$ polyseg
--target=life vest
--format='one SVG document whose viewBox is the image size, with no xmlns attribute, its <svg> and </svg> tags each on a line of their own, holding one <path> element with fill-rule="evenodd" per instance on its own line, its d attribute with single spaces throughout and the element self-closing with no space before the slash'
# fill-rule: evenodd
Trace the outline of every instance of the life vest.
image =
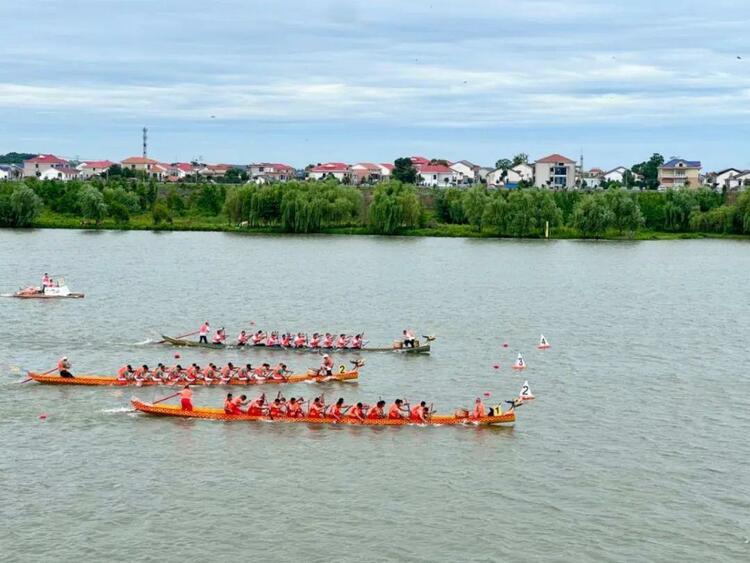
<svg viewBox="0 0 750 563">
<path fill-rule="evenodd" d="M 192 398 L 193 393 L 191 389 L 182 389 L 180 393 L 180 395 L 181 399 L 186 400 L 191 400 Z"/>
<path fill-rule="evenodd" d="M 356 406 L 353 406 L 348 413 L 348 417 L 353 418 L 358 420 L 363 418 L 363 413 L 361 408 Z"/>
<path fill-rule="evenodd" d="M 486 413 L 485 407 L 483 403 L 477 403 L 479 404 L 475 404 L 471 417 L 476 419 L 479 418 L 483 417 L 487 414 Z"/>
<path fill-rule="evenodd" d="M 272 403 L 269 408 L 270 417 L 271 416 L 278 416 L 282 415 L 281 406 L 275 403 Z"/>
<path fill-rule="evenodd" d="M 372 406 L 374 407 L 371 407 L 367 414 L 366 418 L 369 419 L 379 419 L 383 418 L 383 414 L 382 410 L 378 407 L 376 406 Z"/>
<path fill-rule="evenodd" d="M 423 413 L 422 407 L 421 405 L 417 405 L 411 408 L 409 418 L 413 421 L 417 421 L 421 422 Z"/>
<path fill-rule="evenodd" d="M 262 415 L 262 407 L 260 398 L 256 398 L 251 401 L 247 411 L 249 415 L 258 416 Z"/>
<path fill-rule="evenodd" d="M 240 334 L 238 337 L 238 342 L 239 344 L 243 344 L 247 343 L 248 339 L 248 337 L 245 333 L 245 335 Z"/>
<path fill-rule="evenodd" d="M 118 369 L 117 376 L 118 380 L 125 381 L 127 380 L 127 375 L 129 371 L 127 366 L 122 366 L 122 367 Z"/>
<path fill-rule="evenodd" d="M 340 348 L 345 348 L 347 343 L 347 339 L 344 337 L 339 337 L 337 341 L 337 347 Z"/>
<path fill-rule="evenodd" d="M 403 418 L 399 407 L 395 403 L 390 406 L 388 413 L 388 418 L 391 419 L 399 419 Z"/>
<path fill-rule="evenodd" d="M 311 348 L 316 348 L 320 346 L 320 339 L 316 337 L 313 337 L 310 341 L 308 345 Z"/>
<path fill-rule="evenodd" d="M 308 412 L 308 417 L 313 418 L 322 418 L 322 411 L 323 407 L 317 405 L 313 402 L 310 406 Z"/>
<path fill-rule="evenodd" d="M 263 339 L 263 337 L 262 335 L 254 334 L 251 338 L 254 344 L 256 345 L 260 343 Z"/>
<path fill-rule="evenodd" d="M 202 325 L 201 326 L 199 332 L 200 335 L 203 336 L 207 335 L 209 331 L 209 329 L 208 325 L 204 324 Z"/>
<path fill-rule="evenodd" d="M 336 418 L 340 418 L 341 416 L 341 408 L 338 404 L 334 404 L 333 407 L 332 405 L 329 412 L 332 417 Z"/>
<path fill-rule="evenodd" d="M 325 337 L 323 341 L 323 347 L 328 348 L 334 347 L 333 346 L 333 337 Z"/>
</svg>

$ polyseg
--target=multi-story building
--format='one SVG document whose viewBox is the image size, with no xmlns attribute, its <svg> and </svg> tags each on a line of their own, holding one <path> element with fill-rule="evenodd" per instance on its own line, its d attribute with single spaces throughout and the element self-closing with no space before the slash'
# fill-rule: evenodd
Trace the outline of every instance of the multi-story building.
<svg viewBox="0 0 750 563">
<path fill-rule="evenodd" d="M 100 161 L 84 161 L 76 167 L 80 173 L 80 177 L 86 179 L 95 176 L 99 176 L 106 173 L 114 163 L 108 160 L 102 160 Z"/>
<path fill-rule="evenodd" d="M 342 182 L 351 180 L 352 173 L 348 164 L 337 162 L 330 162 L 326 163 L 320 164 L 311 168 L 307 172 L 307 178 L 311 180 L 319 180 L 331 177 L 335 178 Z"/>
<path fill-rule="evenodd" d="M 416 166 L 418 174 L 418 181 L 421 185 L 428 186 L 441 186 L 446 187 L 454 184 L 456 179 L 455 172 L 448 166 L 441 164 L 424 164 Z"/>
<path fill-rule="evenodd" d="M 287 181 L 295 178 L 295 168 L 289 165 L 280 163 L 254 163 L 247 167 L 250 178 L 256 180 L 261 178 L 265 181 Z"/>
<path fill-rule="evenodd" d="M 24 162 L 23 171 L 23 177 L 40 177 L 46 170 L 68 167 L 68 162 L 53 155 L 41 154 Z"/>
<path fill-rule="evenodd" d="M 548 187 L 554 189 L 569 189 L 575 187 L 576 173 L 576 162 L 559 154 L 553 154 L 535 161 L 533 165 L 534 171 L 534 182 L 536 186 L 543 187 Z"/>
<path fill-rule="evenodd" d="M 658 172 L 659 189 L 667 189 L 687 187 L 697 189 L 701 183 L 700 177 L 701 161 L 690 161 L 679 158 L 674 158 L 659 167 Z"/>
</svg>

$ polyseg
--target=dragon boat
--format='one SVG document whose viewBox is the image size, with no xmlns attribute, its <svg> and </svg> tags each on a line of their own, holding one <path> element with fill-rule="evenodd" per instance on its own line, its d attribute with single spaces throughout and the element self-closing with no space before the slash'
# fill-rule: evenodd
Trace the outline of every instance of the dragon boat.
<svg viewBox="0 0 750 563">
<path fill-rule="evenodd" d="M 443 425 L 488 426 L 513 426 L 516 417 L 513 409 L 496 416 L 487 416 L 476 419 L 472 419 L 467 416 L 445 415 L 431 415 L 426 423 L 420 423 L 404 419 L 366 419 L 362 421 L 356 419 L 344 417 L 340 420 L 327 416 L 320 418 L 313 418 L 307 417 L 295 418 L 283 416 L 279 417 L 271 417 L 267 415 L 260 416 L 245 414 L 228 414 L 222 409 L 217 408 L 195 407 L 191 411 L 183 410 L 179 405 L 171 405 L 147 403 L 132 397 L 131 402 L 134 409 L 150 415 L 185 418 L 219 420 L 233 422 L 260 422 L 349 425 L 356 426 L 439 426 Z"/>
<path fill-rule="evenodd" d="M 139 382 L 129 380 L 124 382 L 113 376 L 87 375 L 77 375 L 73 377 L 61 377 L 57 375 L 47 375 L 34 372 L 28 372 L 28 377 L 32 380 L 44 384 L 95 386 L 141 386 L 145 387 L 158 386 L 178 386 L 188 383 L 180 380 L 170 383 L 164 383 L 151 380 L 146 380 Z M 310 373 L 304 374 L 294 374 L 282 379 L 275 379 L 269 378 L 246 381 L 234 377 L 226 383 L 221 383 L 218 378 L 208 386 L 251 386 L 265 384 L 280 384 L 310 382 L 314 383 L 333 382 L 341 382 L 357 380 L 359 375 L 359 370 L 354 370 L 335 373 L 329 377 Z M 207 385 L 202 379 L 197 379 L 189 384 L 193 386 Z"/>
<path fill-rule="evenodd" d="M 307 347 L 296 347 L 266 346 L 265 344 L 255 345 L 250 343 L 240 346 L 233 344 L 204 343 L 192 340 L 188 340 L 161 335 L 164 344 L 169 344 L 175 346 L 214 349 L 234 349 L 238 350 L 251 349 L 259 349 L 264 351 L 277 350 L 283 350 L 295 352 L 334 353 L 387 352 L 414 354 L 429 353 L 431 348 L 430 342 L 422 344 L 418 340 L 414 347 L 370 347 L 366 346 L 361 348 L 317 347 L 313 348 Z"/>
</svg>

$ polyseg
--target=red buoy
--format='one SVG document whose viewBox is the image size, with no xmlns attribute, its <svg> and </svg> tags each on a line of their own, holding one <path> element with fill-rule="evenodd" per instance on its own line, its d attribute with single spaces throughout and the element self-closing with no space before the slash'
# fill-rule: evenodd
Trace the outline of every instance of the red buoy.
<svg viewBox="0 0 750 563">
<path fill-rule="evenodd" d="M 175 359 L 179 359 L 180 358 L 180 354 L 179 353 L 175 353 L 174 356 Z"/>
<path fill-rule="evenodd" d="M 47 416 L 45 413 L 41 413 L 43 414 L 40 414 L 39 418 L 42 420 L 46 420 Z"/>
<path fill-rule="evenodd" d="M 500 366 L 499 364 L 495 364 L 494 363 L 493 368 L 497 370 L 498 368 L 499 370 Z"/>
<path fill-rule="evenodd" d="M 506 341 L 504 344 L 503 342 L 503 347 L 506 348 L 510 347 L 509 346 L 509 345 Z"/>
</svg>

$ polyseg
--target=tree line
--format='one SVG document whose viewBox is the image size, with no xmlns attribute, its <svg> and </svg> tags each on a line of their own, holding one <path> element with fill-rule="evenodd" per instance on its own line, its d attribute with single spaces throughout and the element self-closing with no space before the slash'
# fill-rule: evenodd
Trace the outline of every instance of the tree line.
<svg viewBox="0 0 750 563">
<path fill-rule="evenodd" d="M 149 221 L 154 225 L 169 224 L 182 218 L 190 218 L 196 225 L 205 220 L 208 227 L 224 220 L 233 228 L 268 228 L 289 233 L 312 233 L 340 227 L 349 227 L 380 234 L 397 234 L 424 228 L 438 234 L 447 225 L 463 225 L 477 233 L 488 236 L 541 237 L 549 226 L 551 236 L 579 236 L 595 238 L 606 236 L 633 236 L 640 231 L 750 234 L 750 191 L 727 195 L 706 189 L 659 192 L 610 189 L 597 192 L 555 191 L 540 189 L 492 190 L 480 185 L 467 189 L 427 189 L 394 180 L 382 182 L 373 189 L 364 190 L 341 184 L 332 179 L 317 182 L 297 181 L 259 185 L 228 186 L 221 184 L 166 186 L 146 179 L 116 177 L 86 181 L 42 181 L 30 177 L 21 182 L 0 182 L 0 226 L 32 227 L 42 211 L 57 216 L 79 218 L 82 223 L 98 226 L 105 221 L 126 227 L 133 217 Z"/>
</svg>

